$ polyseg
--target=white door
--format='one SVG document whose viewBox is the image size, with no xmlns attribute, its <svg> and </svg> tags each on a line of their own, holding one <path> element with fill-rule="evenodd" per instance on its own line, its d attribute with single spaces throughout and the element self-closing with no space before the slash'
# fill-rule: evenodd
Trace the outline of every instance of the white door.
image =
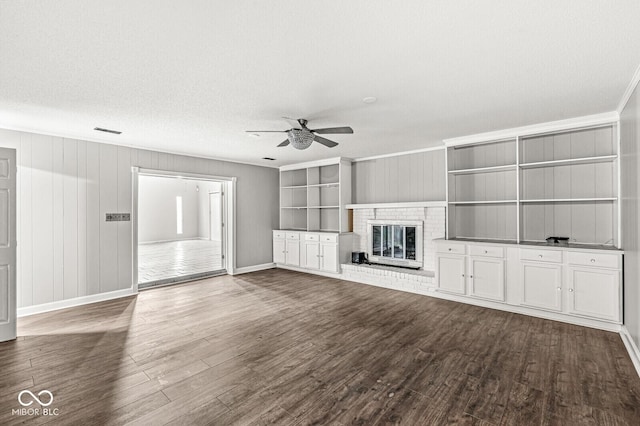
<svg viewBox="0 0 640 426">
<path fill-rule="evenodd" d="M 286 264 L 294 266 L 300 266 L 300 244 L 299 240 L 286 240 Z"/>
<path fill-rule="evenodd" d="M 221 268 L 225 269 L 225 260 L 224 255 L 225 251 L 224 242 L 224 234 L 223 229 L 224 225 L 223 194 L 222 192 L 213 192 L 209 194 L 209 233 L 210 240 L 215 243 L 220 245 L 219 247 L 221 259 Z"/>
<path fill-rule="evenodd" d="M 273 239 L 273 262 L 276 263 L 284 264 L 286 260 L 285 252 L 286 250 L 285 243 L 285 239 Z"/>
<path fill-rule="evenodd" d="M 498 259 L 472 258 L 470 260 L 469 280 L 470 284 L 470 295 L 483 298 L 499 301 L 504 301 L 504 261 Z"/>
<path fill-rule="evenodd" d="M 569 296 L 568 305 L 568 310 L 570 313 L 602 319 L 618 322 L 620 321 L 620 275 L 619 271 L 584 267 L 570 267 L 568 270 L 568 292 Z"/>
<path fill-rule="evenodd" d="M 334 243 L 330 244 L 322 244 L 321 257 L 321 267 L 323 271 L 332 272 L 338 272 L 338 245 Z"/>
<path fill-rule="evenodd" d="M 307 268 L 316 269 L 320 269 L 320 246 L 319 242 L 310 241 L 304 243 L 303 257 L 303 261 L 302 266 Z"/>
<path fill-rule="evenodd" d="M 439 256 L 437 260 L 438 285 L 438 289 L 442 291 L 460 294 L 466 294 L 465 275 L 465 256 Z"/>
<path fill-rule="evenodd" d="M 16 150 L 0 148 L 0 342 L 15 339 L 17 335 L 16 330 L 16 304 L 17 300 L 16 293 Z"/>
<path fill-rule="evenodd" d="M 547 309 L 557 311 L 562 310 L 562 265 L 533 262 L 522 262 L 520 280 L 522 288 L 522 299 L 521 304 L 528 307 Z"/>
</svg>

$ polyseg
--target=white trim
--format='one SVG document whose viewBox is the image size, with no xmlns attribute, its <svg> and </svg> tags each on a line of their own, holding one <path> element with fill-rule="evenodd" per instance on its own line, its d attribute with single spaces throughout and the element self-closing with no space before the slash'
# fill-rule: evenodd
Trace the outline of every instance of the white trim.
<svg viewBox="0 0 640 426">
<path fill-rule="evenodd" d="M 620 101 L 616 110 L 620 114 L 621 114 L 632 95 L 637 86 L 640 81 L 640 65 L 636 70 Z"/>
<path fill-rule="evenodd" d="M 301 169 L 320 166 L 330 165 L 334 165 L 338 164 L 342 161 L 352 162 L 352 160 L 347 158 L 341 157 L 335 157 L 326 159 L 311 161 L 280 166 L 279 169 L 281 171 L 285 171 Z"/>
<path fill-rule="evenodd" d="M 245 267 L 237 268 L 235 269 L 233 274 L 229 274 L 232 275 L 237 275 L 254 272 L 270 269 L 275 268 L 277 264 L 273 263 L 267 263 L 263 264 L 255 265 Z"/>
<path fill-rule="evenodd" d="M 273 168 L 277 169 L 278 166 L 245 161 L 236 160 L 218 157 L 214 157 L 198 154 L 176 151 L 165 150 L 164 148 L 158 148 L 151 146 L 139 146 L 131 144 L 119 143 L 114 141 L 97 138 L 88 137 L 48 131 L 25 128 L 3 124 L 0 124 L 0 129 L 3 129 L 40 135 L 51 136 L 73 139 L 81 141 L 98 143 L 124 147 L 139 150 L 167 154 L 183 156 L 192 158 L 228 162 L 238 164 L 252 165 L 258 167 Z"/>
<path fill-rule="evenodd" d="M 572 324 L 614 332 L 620 332 L 622 325 L 563 314 L 558 314 L 542 310 L 533 309 L 521 306 L 485 300 L 468 296 L 462 296 L 441 292 L 435 286 L 427 286 L 423 289 L 408 288 L 390 285 L 388 277 L 381 275 L 379 280 L 373 280 L 359 279 L 354 277 L 346 278 L 342 277 L 341 279 L 347 282 L 353 282 L 416 294 L 477 306 L 541 318 Z"/>
<path fill-rule="evenodd" d="M 330 272 L 322 271 L 314 269 L 313 270 L 289 265 L 280 264 L 276 264 L 277 268 L 295 271 L 309 274 L 314 275 L 318 275 L 338 279 L 344 279 L 341 273 Z"/>
<path fill-rule="evenodd" d="M 444 141 L 445 146 L 450 147 L 462 145 L 497 141 L 507 139 L 515 138 L 519 136 L 525 136 L 576 129 L 576 128 L 597 126 L 601 125 L 614 124 L 619 120 L 619 115 L 617 111 L 612 111 L 604 113 L 580 117 L 537 124 L 471 135 L 454 138 L 446 139 Z"/>
<path fill-rule="evenodd" d="M 638 375 L 640 376 L 640 350 L 635 343 L 626 326 L 622 325 L 620 332 L 620 335 Z"/>
<path fill-rule="evenodd" d="M 424 202 L 409 202 L 387 203 L 356 204 L 348 204 L 344 207 L 347 209 L 365 209 L 404 208 L 418 208 L 441 207 L 446 207 L 447 205 L 446 201 L 428 201 Z"/>
<path fill-rule="evenodd" d="M 221 176 L 197 173 L 176 171 L 172 171 L 156 169 L 142 168 L 138 168 L 138 173 L 141 175 L 159 177 L 180 178 L 201 180 L 212 181 L 229 181 L 234 178 L 226 176 Z"/>
<path fill-rule="evenodd" d="M 431 147 L 418 149 L 414 150 L 397 152 L 366 157 L 362 157 L 351 160 L 354 162 L 368 161 L 372 160 L 392 157 L 399 156 L 409 155 L 419 153 L 434 151 L 441 150 L 447 148 L 444 146 L 434 146 L 436 147 Z"/>
<path fill-rule="evenodd" d="M 96 294 L 92 295 L 84 296 L 37 305 L 20 308 L 17 311 L 18 317 L 22 317 L 73 307 L 100 302 L 139 294 L 138 292 L 132 288 L 127 289 L 119 290 L 109 292 Z"/>
<path fill-rule="evenodd" d="M 132 187 L 131 196 L 132 196 L 131 203 L 131 219 L 132 241 L 132 269 L 131 273 L 132 281 L 132 288 L 136 293 L 138 290 L 138 196 L 139 174 L 139 167 L 133 166 L 135 167 L 131 167 L 131 183 Z"/>
</svg>

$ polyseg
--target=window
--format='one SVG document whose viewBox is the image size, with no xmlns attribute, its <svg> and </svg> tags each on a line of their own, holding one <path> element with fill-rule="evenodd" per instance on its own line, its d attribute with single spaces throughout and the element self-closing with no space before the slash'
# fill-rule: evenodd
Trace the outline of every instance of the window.
<svg viewBox="0 0 640 426">
<path fill-rule="evenodd" d="M 182 197 L 180 196 L 176 196 L 176 217 L 177 233 L 178 235 L 183 234 L 183 214 Z"/>
</svg>

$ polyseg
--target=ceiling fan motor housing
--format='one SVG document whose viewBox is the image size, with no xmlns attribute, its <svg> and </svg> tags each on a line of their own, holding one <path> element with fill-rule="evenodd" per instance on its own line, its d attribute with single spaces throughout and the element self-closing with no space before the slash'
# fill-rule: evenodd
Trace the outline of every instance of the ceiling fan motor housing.
<svg viewBox="0 0 640 426">
<path fill-rule="evenodd" d="M 295 148 L 301 150 L 307 149 L 312 143 L 314 139 L 314 134 L 306 129 L 292 129 L 287 132 L 287 137 L 291 145 Z"/>
</svg>

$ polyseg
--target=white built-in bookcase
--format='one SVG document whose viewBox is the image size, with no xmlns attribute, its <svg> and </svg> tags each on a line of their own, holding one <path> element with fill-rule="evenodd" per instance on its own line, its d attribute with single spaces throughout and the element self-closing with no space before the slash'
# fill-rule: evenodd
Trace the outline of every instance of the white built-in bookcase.
<svg viewBox="0 0 640 426">
<path fill-rule="evenodd" d="M 329 160 L 280 167 L 280 229 L 290 230 L 336 232 L 348 232 L 348 213 L 344 206 L 351 202 L 351 161 L 338 158 Z"/>
<path fill-rule="evenodd" d="M 571 243 L 613 246 L 619 247 L 618 226 L 619 191 L 618 180 L 618 136 L 616 123 L 608 123 L 584 128 L 567 129 L 539 134 L 523 134 L 504 139 L 451 146 L 447 148 L 448 237 L 519 242 L 543 242 L 549 236 L 569 237 Z"/>
</svg>

